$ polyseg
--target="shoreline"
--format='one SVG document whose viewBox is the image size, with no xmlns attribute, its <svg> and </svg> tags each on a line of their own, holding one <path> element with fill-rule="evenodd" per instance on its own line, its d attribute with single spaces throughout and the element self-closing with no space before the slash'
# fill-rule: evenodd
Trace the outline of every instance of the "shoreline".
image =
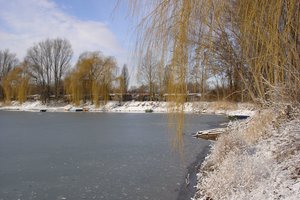
<svg viewBox="0 0 300 200">
<path fill-rule="evenodd" d="M 111 101 L 107 102 L 107 104 L 96 107 L 93 105 L 88 103 L 77 106 L 71 104 L 63 103 L 57 103 L 53 102 L 46 105 L 41 103 L 40 101 L 33 101 L 31 102 L 27 102 L 20 104 L 17 102 L 12 102 L 11 105 L 4 105 L 0 103 L 0 110 L 7 111 L 39 112 L 43 111 L 48 112 L 77 112 L 74 110 L 78 109 L 83 110 L 80 112 L 89 112 L 93 113 L 96 112 L 119 113 L 144 113 L 148 110 L 152 111 L 149 113 L 176 113 L 176 110 L 170 109 L 170 103 L 166 102 L 144 101 L 146 102 L 136 101 L 131 101 L 120 103 L 115 101 Z M 240 103 L 218 102 L 187 102 L 184 106 L 184 113 L 206 114 L 227 115 L 243 115 L 252 116 L 256 113 L 256 109 L 254 105 L 249 103 Z"/>
<path fill-rule="evenodd" d="M 188 166 L 187 167 L 187 173 L 183 182 L 183 184 L 181 184 L 178 194 L 178 196 L 176 200 L 189 199 L 193 198 L 196 193 L 197 189 L 196 190 L 197 181 L 197 177 L 198 171 L 205 160 L 205 158 L 209 155 L 211 148 L 211 141 L 202 151 L 198 153 L 195 160 Z M 188 184 L 186 183 L 187 179 L 187 177 L 189 182 Z"/>
</svg>

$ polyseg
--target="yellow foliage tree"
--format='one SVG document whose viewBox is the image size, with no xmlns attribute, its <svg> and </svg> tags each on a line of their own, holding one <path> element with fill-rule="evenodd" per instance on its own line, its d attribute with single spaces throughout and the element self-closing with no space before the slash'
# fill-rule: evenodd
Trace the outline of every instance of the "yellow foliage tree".
<svg viewBox="0 0 300 200">
<path fill-rule="evenodd" d="M 97 106 L 99 106 L 101 100 L 105 102 L 109 99 L 109 93 L 112 87 L 113 82 L 115 77 L 115 73 L 117 65 L 115 59 L 112 57 L 107 57 L 103 56 L 100 52 L 86 52 L 81 55 L 78 61 L 74 70 L 66 77 L 65 82 L 66 88 L 66 92 L 71 95 L 71 100 L 77 105 L 79 105 L 81 100 L 85 101 L 89 100 Z"/>
<path fill-rule="evenodd" d="M 27 98 L 27 96 L 29 89 L 29 76 L 26 70 L 26 66 L 25 65 L 21 65 L 21 66 L 15 68 L 10 71 L 3 79 L 3 86 L 5 97 L 5 102 L 10 102 L 13 98 L 13 100 L 17 100 L 21 103 L 25 102 Z"/>
</svg>

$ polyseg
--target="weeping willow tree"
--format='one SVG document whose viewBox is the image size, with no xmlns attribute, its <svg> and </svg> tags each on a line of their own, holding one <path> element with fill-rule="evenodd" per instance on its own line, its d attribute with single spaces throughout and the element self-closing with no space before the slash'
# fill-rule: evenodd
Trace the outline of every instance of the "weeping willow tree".
<svg viewBox="0 0 300 200">
<path fill-rule="evenodd" d="M 201 91 L 203 96 L 206 92 L 205 82 L 209 75 L 213 74 L 218 79 L 225 80 L 223 86 L 227 88 L 223 91 L 226 98 L 238 101 L 247 100 L 266 102 L 282 100 L 299 101 L 300 85 L 300 1 L 296 0 L 274 0 L 270 1 L 252 0 L 155 0 L 151 1 L 141 0 L 131 0 L 129 4 L 133 12 L 139 19 L 136 50 L 142 55 L 146 55 L 147 50 L 160 55 L 160 64 L 162 68 L 168 65 L 168 78 L 167 85 L 168 101 L 172 102 L 172 107 L 181 112 L 176 117 L 178 122 L 176 142 L 180 145 L 183 120 L 183 104 L 185 100 L 187 91 L 187 77 L 191 69 L 199 69 L 201 73 Z"/>
<path fill-rule="evenodd" d="M 89 100 L 97 106 L 99 106 L 101 100 L 102 101 L 107 102 L 109 98 L 109 93 L 111 89 L 114 80 L 116 68 L 116 60 L 112 57 L 107 57 L 103 56 L 100 52 L 85 52 L 80 56 L 75 68 L 70 74 L 66 77 L 65 82 L 66 93 L 71 95 L 71 99 L 74 104 L 79 105 L 81 100 L 85 101 Z"/>
<path fill-rule="evenodd" d="M 246 1 L 241 1 L 237 3 L 237 8 L 239 19 L 238 24 L 240 32 L 240 38 L 242 39 L 240 43 L 244 64 L 247 70 L 248 74 L 242 73 L 243 80 L 248 81 L 246 85 L 254 98 L 258 97 L 263 100 L 269 100 L 273 101 L 284 100 L 292 100 L 300 101 L 299 87 L 300 83 L 300 27 L 300 1 L 296 0 L 260 1 L 252 1 L 248 0 Z M 245 23 L 246 19 L 248 23 Z"/>
<path fill-rule="evenodd" d="M 18 59 L 16 58 L 16 54 L 11 53 L 8 49 L 4 50 L 0 50 L 0 100 L 4 100 L 4 96 L 3 87 L 2 82 L 3 84 L 3 77 L 5 77 L 9 72 L 12 69 L 18 64 Z"/>
<path fill-rule="evenodd" d="M 22 66 L 16 67 L 9 72 L 3 79 L 3 86 L 5 98 L 5 102 L 10 102 L 13 98 L 13 100 L 17 100 L 21 103 L 25 102 L 29 91 L 29 82 L 30 78 L 29 75 L 26 70 L 26 66 L 24 65 L 25 66 L 20 65 Z"/>
</svg>

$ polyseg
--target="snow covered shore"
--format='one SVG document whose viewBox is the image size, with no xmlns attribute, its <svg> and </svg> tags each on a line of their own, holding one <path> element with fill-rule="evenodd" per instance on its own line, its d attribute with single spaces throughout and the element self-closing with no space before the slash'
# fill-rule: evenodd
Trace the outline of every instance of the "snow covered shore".
<svg viewBox="0 0 300 200">
<path fill-rule="evenodd" d="M 198 175 L 197 192 L 193 200 L 220 199 L 256 199 L 280 199 L 293 200 L 300 199 L 300 119 L 299 110 L 292 114 L 287 114 L 284 109 L 275 108 L 273 109 L 263 110 L 259 112 L 251 118 L 241 123 L 232 123 L 229 133 L 221 135 L 212 147 L 211 154 L 207 157 L 202 165 Z"/>
<path fill-rule="evenodd" d="M 88 104 L 83 104 L 78 107 L 71 104 L 55 103 L 50 103 L 46 105 L 43 104 L 39 101 L 35 101 L 33 102 L 27 102 L 20 104 L 17 102 L 13 102 L 9 105 L 0 105 L 0 110 L 19 111 L 25 111 L 38 112 L 41 110 L 45 110 L 48 112 L 66 112 L 71 111 L 77 108 L 81 108 L 86 111 L 93 112 L 111 112 L 134 113 L 143 113 L 147 110 L 150 110 L 156 113 L 163 113 L 172 112 L 172 108 L 171 110 L 168 102 L 163 102 L 147 101 L 145 102 L 135 101 L 125 102 L 121 104 L 119 102 L 111 101 L 104 105 L 97 106 L 87 103 Z M 216 114 L 239 115 L 246 115 L 251 116 L 255 114 L 255 108 L 252 104 L 244 103 L 240 103 L 236 104 L 225 102 L 189 102 L 185 104 L 184 112 L 189 113 L 199 113 Z"/>
</svg>

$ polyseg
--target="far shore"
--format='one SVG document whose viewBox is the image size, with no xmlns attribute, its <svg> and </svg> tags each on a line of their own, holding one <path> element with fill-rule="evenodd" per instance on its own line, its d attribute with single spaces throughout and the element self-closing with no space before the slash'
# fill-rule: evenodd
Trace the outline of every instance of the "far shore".
<svg viewBox="0 0 300 200">
<path fill-rule="evenodd" d="M 41 101 L 29 101 L 22 104 L 18 102 L 14 101 L 7 105 L 0 103 L 0 110 L 9 111 L 16 111 L 39 112 L 74 112 L 78 111 L 89 112 L 100 112 L 123 113 L 143 113 L 147 112 L 160 113 L 165 113 L 176 112 L 168 102 L 148 101 L 130 101 L 121 103 L 116 101 L 108 101 L 105 105 L 101 105 L 97 108 L 94 104 L 87 103 L 77 106 L 70 104 L 58 102 L 52 102 L 44 105 Z M 189 102 L 185 103 L 184 108 L 184 112 L 187 113 L 212 114 L 239 115 L 243 115 L 252 116 L 255 114 L 256 106 L 250 103 L 242 103 L 220 102 L 206 102 L 202 101 L 200 102 Z"/>
</svg>

